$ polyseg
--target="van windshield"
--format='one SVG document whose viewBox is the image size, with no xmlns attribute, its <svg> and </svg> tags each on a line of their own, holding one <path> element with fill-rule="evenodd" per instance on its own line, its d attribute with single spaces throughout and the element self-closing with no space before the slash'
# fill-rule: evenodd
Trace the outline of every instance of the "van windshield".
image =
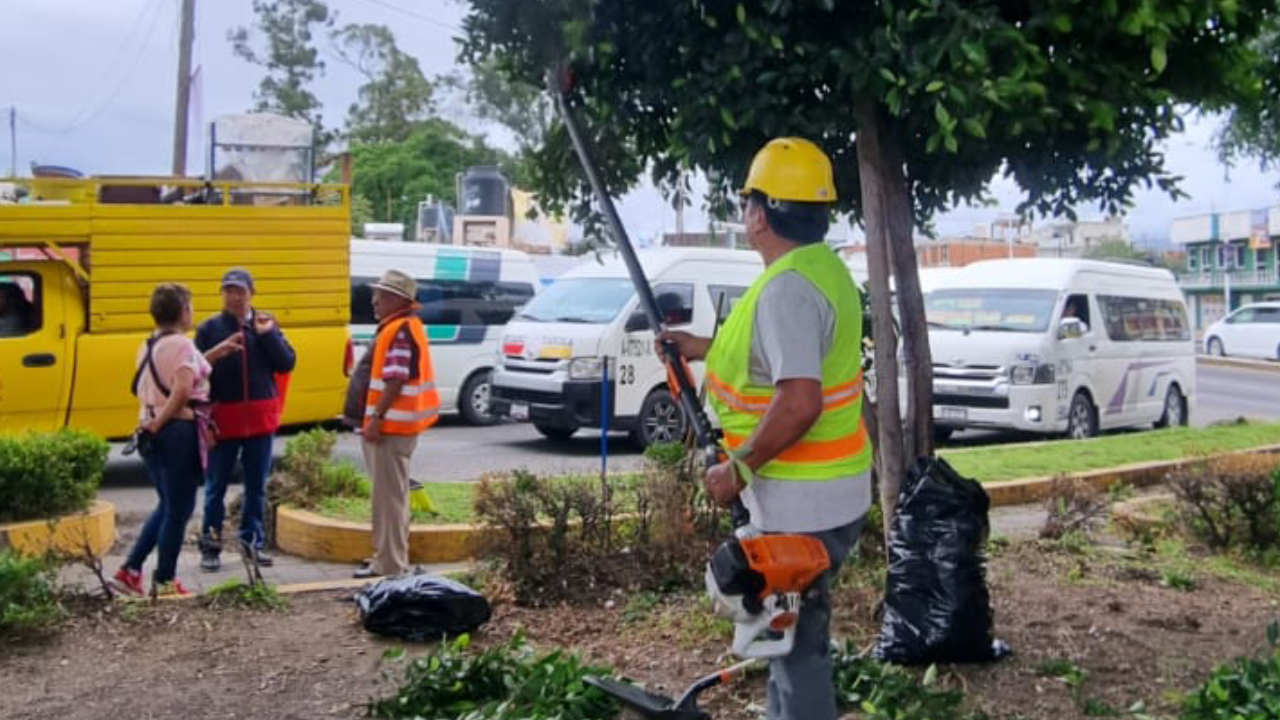
<svg viewBox="0 0 1280 720">
<path fill-rule="evenodd" d="M 928 294 L 925 300 L 927 319 L 931 328 L 959 330 L 1042 333 L 1049 327 L 1058 293 L 1052 290 L 984 289 L 937 289 Z"/>
<path fill-rule="evenodd" d="M 540 322 L 562 322 L 596 324 L 603 324 L 614 320 L 635 293 L 629 278 L 576 278 L 558 280 L 528 303 L 516 319 Z"/>
</svg>

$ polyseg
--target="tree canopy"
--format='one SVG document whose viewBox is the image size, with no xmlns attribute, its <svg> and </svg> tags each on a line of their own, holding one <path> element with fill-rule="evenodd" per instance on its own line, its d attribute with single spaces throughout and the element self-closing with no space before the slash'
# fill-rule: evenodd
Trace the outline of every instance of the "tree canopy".
<svg viewBox="0 0 1280 720">
<path fill-rule="evenodd" d="M 386 26 L 369 24 L 350 24 L 335 32 L 333 38 L 343 59 L 367 79 L 358 92 L 358 101 L 350 105 L 346 126 L 346 134 L 354 143 L 375 143 L 406 140 L 417 123 L 429 117 L 433 109 L 431 84 L 422 73 L 417 59 L 400 50 L 390 29 Z"/>
<path fill-rule="evenodd" d="M 1073 216 L 1075 206 L 1094 202 L 1110 213 L 1123 209 L 1139 186 L 1156 186 L 1175 194 L 1177 179 L 1166 170 L 1159 143 L 1182 127 L 1181 113 L 1189 106 L 1220 109 L 1246 93 L 1258 66 L 1251 42 L 1275 5 L 1274 0 L 1043 0 L 1037 3 L 961 0 L 470 0 L 462 55 L 473 64 L 493 63 L 513 80 L 540 86 L 549 68 L 565 65 L 572 80 L 569 101 L 591 130 L 604 183 L 619 196 L 647 171 L 670 190 L 687 169 L 703 170 L 711 180 L 710 206 L 721 211 L 757 149 L 774 136 L 798 135 L 818 142 L 834 160 L 839 209 L 865 222 L 875 322 L 879 469 L 887 519 L 906 463 L 931 452 L 931 362 L 912 240 L 913 227 L 960 201 L 980 201 L 997 171 L 1013 179 L 1025 194 L 1019 211 Z M 573 203 L 576 218 L 586 217 L 589 197 L 562 130 L 556 126 L 535 155 L 534 187 L 548 210 Z M 897 396 L 898 359 L 888 300 L 889 273 L 896 277 L 910 403 L 900 416 Z"/>
</svg>

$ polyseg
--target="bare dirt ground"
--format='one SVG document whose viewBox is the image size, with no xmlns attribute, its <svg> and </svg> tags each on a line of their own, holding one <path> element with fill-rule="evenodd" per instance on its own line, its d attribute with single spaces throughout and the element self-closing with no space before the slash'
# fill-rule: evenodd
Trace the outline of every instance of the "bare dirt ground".
<svg viewBox="0 0 1280 720">
<path fill-rule="evenodd" d="M 940 667 L 943 684 L 965 689 L 970 705 L 997 718 L 1085 718 L 1085 702 L 1123 711 L 1140 700 L 1154 716 L 1174 715 L 1179 693 L 1197 686 L 1217 663 L 1262 647 L 1265 624 L 1279 615 L 1276 575 L 1224 573 L 1191 559 L 1094 548 L 1081 555 L 1044 543 L 1020 540 L 994 553 L 988 568 L 998 636 L 1012 645 L 1015 655 L 994 665 Z M 381 660 L 385 651 L 404 644 L 372 637 L 359 628 L 349 592 L 294 596 L 289 610 L 278 613 L 207 609 L 192 603 L 116 604 L 105 609 L 83 608 L 58 636 L 0 645 L 0 718 L 302 718 L 363 716 L 367 700 L 390 693 L 401 666 Z M 595 606 L 524 609 L 498 602 L 493 621 L 475 637 L 480 645 L 503 641 L 519 630 L 539 648 L 571 647 L 657 689 L 674 692 L 721 661 L 727 644 L 724 623 L 709 614 L 704 603 L 688 596 L 661 598 L 612 597 Z M 881 595 L 872 573 L 850 573 L 838 591 L 835 635 L 869 645 L 878 629 L 874 608 Z M 752 718 L 763 696 L 763 679 L 758 677 L 707 698 L 719 718 Z M 1051 660 L 1083 670 L 1084 681 L 1074 692 L 1044 668 Z M 1161 586 L 1174 565 L 1196 582 L 1190 591 Z M 430 649 L 411 647 L 411 655 Z"/>
</svg>

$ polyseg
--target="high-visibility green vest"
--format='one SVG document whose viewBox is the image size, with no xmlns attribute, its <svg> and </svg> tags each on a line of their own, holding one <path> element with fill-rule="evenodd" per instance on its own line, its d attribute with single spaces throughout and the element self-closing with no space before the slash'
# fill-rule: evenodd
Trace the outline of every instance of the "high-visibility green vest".
<svg viewBox="0 0 1280 720">
<path fill-rule="evenodd" d="M 739 449 L 760 423 L 775 393 L 775 388 L 750 382 L 750 355 L 757 303 L 766 285 L 781 273 L 795 270 L 817 287 L 833 308 L 835 316 L 834 339 L 822 362 L 823 413 L 807 433 L 799 440 L 757 471 L 772 480 L 823 481 L 865 473 L 872 465 L 872 448 L 862 418 L 861 333 L 862 316 L 859 293 L 846 266 L 827 245 L 820 243 L 794 249 L 768 267 L 736 304 L 715 340 L 706 358 L 710 402 L 721 423 L 729 449 Z"/>
</svg>

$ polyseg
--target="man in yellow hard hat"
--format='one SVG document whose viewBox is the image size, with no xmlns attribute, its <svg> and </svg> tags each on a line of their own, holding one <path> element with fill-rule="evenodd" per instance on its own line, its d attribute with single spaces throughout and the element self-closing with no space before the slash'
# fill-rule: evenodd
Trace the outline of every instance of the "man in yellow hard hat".
<svg viewBox="0 0 1280 720">
<path fill-rule="evenodd" d="M 766 269 L 736 305 L 714 341 L 679 332 L 664 332 L 659 341 L 671 343 L 689 360 L 706 359 L 710 403 L 720 421 L 732 459 L 710 468 L 704 481 L 709 494 L 724 505 L 740 495 L 755 529 L 768 533 L 800 533 L 814 535 L 824 543 L 832 565 L 806 594 L 791 654 L 771 661 L 767 711 L 769 720 L 834 720 L 837 716 L 829 652 L 830 580 L 854 545 L 871 502 L 872 447 L 862 420 L 861 307 L 858 290 L 846 266 L 824 242 L 836 193 L 830 159 L 814 143 L 798 138 L 777 138 L 756 153 L 742 191 L 747 238 L 764 259 Z"/>
</svg>

